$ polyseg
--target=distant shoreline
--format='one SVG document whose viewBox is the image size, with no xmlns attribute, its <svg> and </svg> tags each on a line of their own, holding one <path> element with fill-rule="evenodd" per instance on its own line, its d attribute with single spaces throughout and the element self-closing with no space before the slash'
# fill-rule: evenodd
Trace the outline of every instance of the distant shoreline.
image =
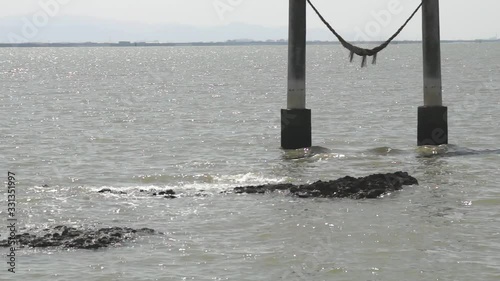
<svg viewBox="0 0 500 281">
<path fill-rule="evenodd" d="M 115 43 L 98 43 L 94 42 L 74 43 L 38 43 L 34 42 L 30 43 L 0 43 L 0 48 L 25 48 L 48 47 L 178 47 L 201 46 L 280 46 L 289 44 L 286 40 L 272 41 L 235 41 L 231 40 L 224 42 L 198 42 L 176 43 L 160 43 L 138 42 L 122 41 Z M 441 43 L 500 43 L 500 39 L 486 39 L 484 40 L 478 39 L 476 40 L 442 40 Z M 307 45 L 337 45 L 340 43 L 336 41 L 308 41 Z M 417 40 L 413 41 L 393 41 L 392 44 L 416 44 L 422 42 Z M 383 42 L 377 41 L 364 42 L 358 41 L 352 43 L 359 44 L 379 44 Z"/>
</svg>

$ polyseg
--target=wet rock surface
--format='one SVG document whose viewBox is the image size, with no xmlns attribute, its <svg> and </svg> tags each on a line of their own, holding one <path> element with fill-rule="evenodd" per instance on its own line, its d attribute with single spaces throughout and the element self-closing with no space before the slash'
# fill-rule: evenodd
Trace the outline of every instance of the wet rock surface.
<svg viewBox="0 0 500 281">
<path fill-rule="evenodd" d="M 154 197 L 161 196 L 168 199 L 174 199 L 178 198 L 176 195 L 175 191 L 171 189 L 157 191 L 159 190 L 142 190 L 141 188 L 140 192 L 143 193 L 147 194 Z M 100 190 L 99 189 L 98 193 L 108 193 L 120 195 L 124 195 L 128 193 L 126 192 L 117 190 L 113 190 L 109 188 L 105 188 Z"/>
<path fill-rule="evenodd" d="M 115 245 L 124 241 L 147 235 L 157 235 L 161 233 L 149 228 L 135 229 L 124 227 L 115 227 L 96 229 L 81 229 L 72 227 L 62 226 L 56 226 L 50 229 L 45 229 L 39 233 L 35 234 L 27 233 L 19 234 L 14 237 L 18 243 L 18 247 L 43 248 L 50 247 L 57 247 L 81 249 L 97 249 Z M 0 247 L 11 247 L 6 239 L 0 242 Z"/>
<path fill-rule="evenodd" d="M 100 189 L 102 190 L 98 191 L 98 193 L 108 193 L 121 195 L 119 194 L 128 194 L 126 193 L 127 192 L 114 190 L 107 188 L 104 189 Z"/>
<path fill-rule="evenodd" d="M 238 194 L 244 193 L 251 194 L 262 194 L 267 192 L 286 191 L 295 196 L 302 198 L 309 198 L 313 197 L 326 198 L 350 198 L 354 199 L 377 198 L 384 194 L 400 190 L 406 185 L 418 185 L 418 180 L 405 172 L 395 172 L 397 173 L 377 174 L 359 178 L 349 177 L 349 176 L 328 182 L 320 181 L 310 184 L 299 185 L 287 184 L 276 184 L 253 186 L 238 187 L 234 188 L 234 192 Z"/>
<path fill-rule="evenodd" d="M 302 198 L 320 197 L 321 198 L 350 198 L 354 199 L 377 198 L 384 194 L 400 190 L 406 185 L 418 185 L 418 180 L 407 173 L 401 172 L 381 174 L 375 174 L 364 177 L 356 178 L 348 176 L 332 181 L 318 181 L 311 184 L 296 185 L 292 184 L 273 184 L 253 186 L 243 186 L 237 187 L 230 191 L 225 191 L 221 193 L 233 192 L 239 194 L 243 193 L 252 194 L 260 194 L 277 191 L 288 192 L 292 195 Z M 171 189 L 165 190 L 140 190 L 139 192 L 155 197 L 161 197 L 169 199 L 179 198 L 175 191 Z M 128 193 L 123 191 L 105 188 L 97 192 L 108 193 L 120 195 Z M 209 196 L 201 191 L 194 196 Z"/>
</svg>

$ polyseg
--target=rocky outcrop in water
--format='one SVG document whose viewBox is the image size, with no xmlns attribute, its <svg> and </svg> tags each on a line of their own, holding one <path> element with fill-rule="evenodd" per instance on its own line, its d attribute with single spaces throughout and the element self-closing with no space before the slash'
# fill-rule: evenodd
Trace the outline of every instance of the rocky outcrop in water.
<svg viewBox="0 0 500 281">
<path fill-rule="evenodd" d="M 350 198 L 354 199 L 377 198 L 384 194 L 400 190 L 406 185 L 418 185 L 417 179 L 404 172 L 394 172 L 396 173 L 378 174 L 371 175 L 364 177 L 356 178 L 348 176 L 332 181 L 318 181 L 311 184 L 296 185 L 292 184 L 273 184 L 254 186 L 243 186 L 234 188 L 231 192 L 239 194 L 243 193 L 252 194 L 262 194 L 268 192 L 280 191 L 287 192 L 295 196 L 302 198 L 320 197 L 321 198 Z M 178 198 L 174 190 L 169 189 L 160 191 L 156 190 L 140 190 L 141 193 L 145 193 L 151 196 L 161 196 L 165 198 L 172 199 Z M 99 191 L 99 193 L 128 194 L 123 191 L 106 188 Z M 203 196 L 202 192 L 194 196 Z"/>
<path fill-rule="evenodd" d="M 45 229 L 40 233 L 36 234 L 25 233 L 16 235 L 15 239 L 20 247 L 44 248 L 47 247 L 57 247 L 83 249 L 98 249 L 114 245 L 137 237 L 143 235 L 163 234 L 152 229 L 146 228 L 138 229 L 134 229 L 126 227 L 123 228 L 119 227 L 103 228 L 95 230 L 87 229 L 81 229 L 65 226 L 56 226 L 50 229 Z M 10 247 L 8 239 L 0 242 L 0 247 Z"/>
<path fill-rule="evenodd" d="M 376 174 L 364 177 L 356 178 L 347 176 L 336 180 L 326 182 L 322 181 L 318 181 L 311 184 L 298 185 L 288 184 L 276 184 L 253 186 L 238 187 L 234 188 L 234 192 L 239 194 L 243 193 L 252 194 L 262 194 L 268 192 L 281 191 L 285 191 L 295 196 L 302 198 L 320 197 L 321 198 L 350 198 L 355 199 L 376 198 L 384 194 L 400 190 L 406 185 L 418 185 L 417 179 L 404 172 L 395 172 L 397 173 L 380 174 Z"/>
<path fill-rule="evenodd" d="M 169 189 L 167 190 L 160 191 L 154 190 L 140 190 L 141 193 L 146 193 L 151 196 L 162 196 L 165 198 L 169 199 L 173 199 L 177 198 L 175 191 Z M 100 193 L 108 193 L 120 195 L 124 195 L 128 193 L 126 192 L 117 190 L 113 190 L 109 188 L 104 188 L 97 192 Z"/>
</svg>

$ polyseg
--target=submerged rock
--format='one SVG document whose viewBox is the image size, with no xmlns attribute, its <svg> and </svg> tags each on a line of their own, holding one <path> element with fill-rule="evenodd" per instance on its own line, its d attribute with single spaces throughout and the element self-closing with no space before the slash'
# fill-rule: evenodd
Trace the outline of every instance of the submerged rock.
<svg viewBox="0 0 500 281">
<path fill-rule="evenodd" d="M 175 191 L 171 189 L 166 190 L 161 191 L 153 190 L 149 191 L 143 190 L 140 191 L 146 193 L 147 193 L 152 196 L 163 196 L 164 198 L 171 199 L 176 199 L 177 197 Z"/>
<path fill-rule="evenodd" d="M 273 184 L 256 186 L 234 187 L 234 192 L 239 194 L 243 193 L 252 194 L 262 194 L 267 192 L 282 191 L 288 191 L 293 195 L 302 198 L 318 197 L 325 198 L 350 198 L 355 199 L 376 198 L 384 194 L 399 190 L 405 185 L 418 185 L 417 179 L 404 172 L 395 172 L 397 173 L 380 174 L 376 174 L 364 177 L 356 178 L 349 176 L 328 182 L 320 181 L 310 184 L 299 185 L 287 184 Z"/>
<path fill-rule="evenodd" d="M 173 190 L 169 189 L 171 190 L 159 191 L 160 192 L 155 191 L 149 193 L 153 196 L 171 196 L 176 194 Z"/>
<path fill-rule="evenodd" d="M 163 196 L 164 198 L 171 199 L 176 199 L 177 197 L 175 192 L 171 189 L 166 190 L 162 191 L 152 190 L 142 190 L 142 189 L 138 192 L 145 193 L 146 193 L 151 196 Z M 112 194 L 123 195 L 127 194 L 127 192 L 117 190 L 113 190 L 109 188 L 105 188 L 100 190 L 99 189 L 98 193 L 108 193 Z"/>
<path fill-rule="evenodd" d="M 148 228 L 137 229 L 116 227 L 102 228 L 97 230 L 87 229 L 81 229 L 65 226 L 56 226 L 51 229 L 45 229 L 37 235 L 28 233 L 19 234 L 14 237 L 20 247 L 40 248 L 51 247 L 57 247 L 81 249 L 97 249 L 111 246 L 126 240 L 132 239 L 141 235 L 146 235 L 163 234 Z M 8 239 L 0 242 L 0 247 L 10 247 Z"/>
<path fill-rule="evenodd" d="M 127 192 L 114 190 L 107 188 L 104 189 L 100 189 L 102 190 L 98 191 L 98 193 L 108 193 L 121 195 L 122 194 L 128 194 L 126 193 Z"/>
</svg>

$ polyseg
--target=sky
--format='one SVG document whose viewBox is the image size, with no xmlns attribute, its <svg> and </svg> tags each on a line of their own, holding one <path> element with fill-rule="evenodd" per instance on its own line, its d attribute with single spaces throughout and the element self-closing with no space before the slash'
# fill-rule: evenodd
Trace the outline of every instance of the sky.
<svg viewBox="0 0 500 281">
<path fill-rule="evenodd" d="M 243 23 L 268 27 L 286 27 L 288 23 L 288 0 L 0 0 L 2 7 L 0 11 L 0 19 L 8 17 L 18 19 L 19 26 L 23 25 L 22 17 L 34 22 L 36 15 L 45 12 L 50 14 L 50 20 L 44 28 L 50 28 L 50 22 L 59 17 L 92 18 L 110 20 L 120 22 L 132 22 L 158 25 L 163 24 L 179 24 L 200 27 L 214 27 L 238 23 Z M 391 34 L 400 26 L 419 4 L 421 0 L 314 0 L 312 1 L 337 30 L 377 40 Z M 496 37 L 500 32 L 500 0 L 441 0 L 441 29 L 442 39 L 471 39 Z M 419 13 L 398 39 L 421 39 L 421 14 Z M 325 28 L 308 7 L 308 28 Z"/>
</svg>

